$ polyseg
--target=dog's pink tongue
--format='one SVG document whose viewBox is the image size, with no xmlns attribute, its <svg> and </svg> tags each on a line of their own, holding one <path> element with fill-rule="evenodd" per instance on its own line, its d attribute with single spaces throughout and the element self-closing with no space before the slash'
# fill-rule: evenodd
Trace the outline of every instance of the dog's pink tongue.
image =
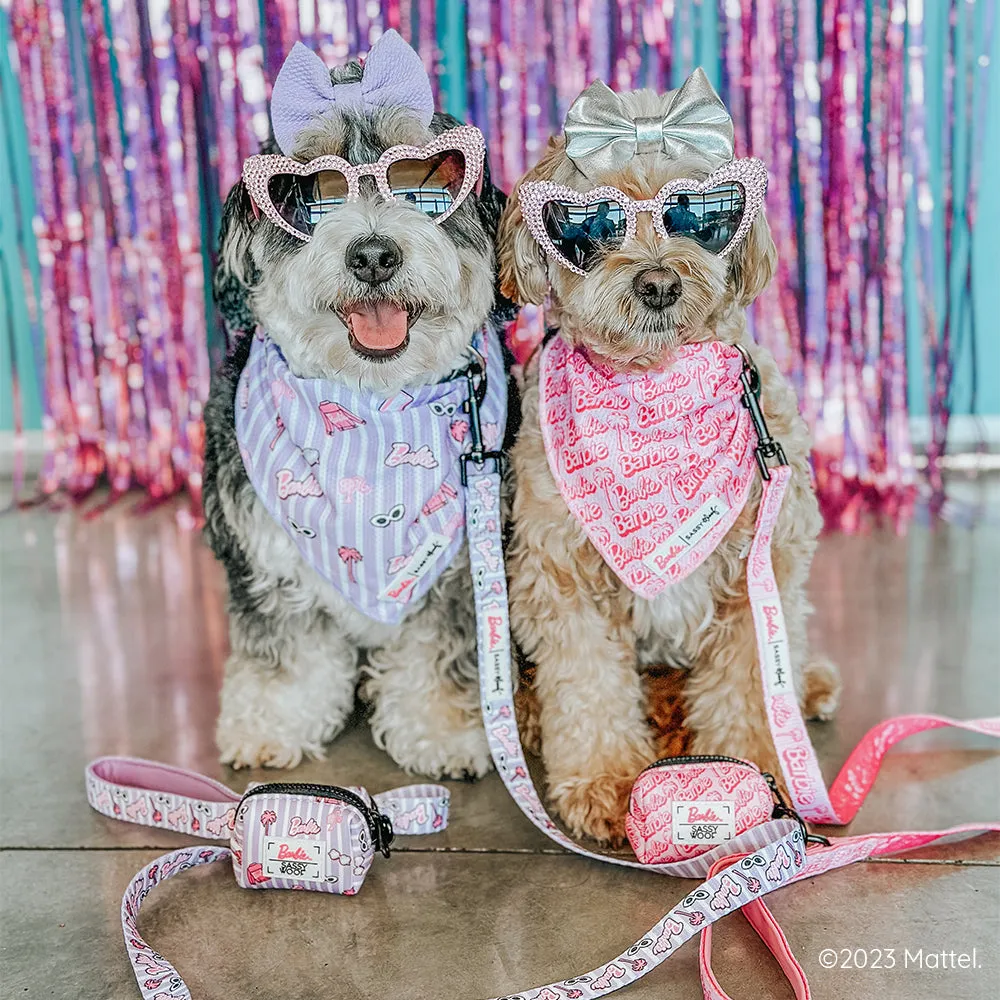
<svg viewBox="0 0 1000 1000">
<path fill-rule="evenodd" d="M 402 344 L 406 337 L 408 317 L 406 309 L 396 304 L 385 302 L 372 305 L 359 305 L 348 314 L 347 319 L 354 337 L 365 347 L 374 350 L 390 350 Z"/>
</svg>

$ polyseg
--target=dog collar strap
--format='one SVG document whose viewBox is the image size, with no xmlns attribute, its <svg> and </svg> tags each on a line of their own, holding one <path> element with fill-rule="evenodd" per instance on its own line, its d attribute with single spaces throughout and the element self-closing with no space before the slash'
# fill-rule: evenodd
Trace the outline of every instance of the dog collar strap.
<svg viewBox="0 0 1000 1000">
<path fill-rule="evenodd" d="M 501 442 L 506 424 L 506 382 L 498 335 L 484 331 L 473 338 L 474 351 L 485 358 L 485 390 L 476 402 L 482 422 L 482 442 L 471 441 L 466 374 L 387 398 L 328 380 L 295 377 L 276 344 L 263 334 L 255 339 L 237 391 L 235 422 L 240 451 L 248 476 L 259 498 L 293 541 L 305 560 L 359 611 L 379 622 L 396 624 L 412 603 L 423 596 L 455 557 L 463 541 L 462 455 L 474 447 L 492 449 Z"/>
<path fill-rule="evenodd" d="M 649 600 L 696 569 L 725 537 L 747 502 L 756 470 L 754 420 L 742 400 L 747 391 L 741 379 L 746 357 L 738 348 L 716 342 L 682 346 L 669 369 L 634 374 L 617 372 L 556 336 L 546 345 L 541 356 L 539 402 L 542 434 L 549 465 L 565 502 L 603 558 L 630 590 Z"/>
</svg>

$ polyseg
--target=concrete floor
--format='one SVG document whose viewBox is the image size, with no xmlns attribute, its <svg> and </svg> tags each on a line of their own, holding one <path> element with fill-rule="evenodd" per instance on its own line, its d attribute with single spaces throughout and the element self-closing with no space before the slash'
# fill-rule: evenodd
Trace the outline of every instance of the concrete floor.
<svg viewBox="0 0 1000 1000">
<path fill-rule="evenodd" d="M 36 509 L 0 516 L 0 693 L 3 725 L 0 776 L 0 997 L 138 998 L 118 926 L 119 897 L 134 870 L 187 838 L 106 820 L 87 808 L 81 774 L 86 760 L 104 753 L 136 754 L 181 764 L 223 779 L 237 789 L 266 775 L 227 772 L 216 763 L 212 733 L 226 640 L 222 574 L 177 505 L 131 517 L 131 500 L 90 521 L 69 510 Z M 693 886 L 690 882 L 611 868 L 560 853 L 521 816 L 494 775 L 475 785 L 452 784 L 452 826 L 434 839 L 402 840 L 390 862 L 377 862 L 358 898 L 239 890 L 225 866 L 188 873 L 157 890 L 144 909 L 143 930 L 151 945 L 173 960 L 199 1000 L 424 997 L 473 1000 L 586 971 L 636 939 Z M 846 683 L 838 720 L 812 731 L 829 779 L 864 730 L 887 715 L 918 710 L 965 716 L 1000 714 L 1000 528 L 994 515 L 974 527 L 915 525 L 906 539 L 886 534 L 824 538 L 813 573 L 814 641 L 840 663 Z M 1000 988 L 1000 836 L 988 836 L 918 852 L 904 861 L 866 862 L 769 897 L 819 1000 L 993 998 Z M 889 755 L 875 792 L 850 831 L 930 828 L 1000 816 L 1000 761 L 989 739 L 941 732 L 916 739 Z M 363 784 L 376 791 L 405 780 L 359 722 L 332 746 L 328 759 L 298 768 L 291 779 Z M 721 982 L 737 996 L 791 997 L 750 930 L 730 917 L 716 935 L 716 966 Z M 694 942 L 622 996 L 662 1000 L 700 997 Z M 826 947 L 874 962 L 877 948 L 891 969 L 822 969 L 818 955 Z M 930 969 L 930 952 L 971 952 L 975 947 L 978 969 Z M 922 948 L 925 968 L 913 967 Z"/>
</svg>

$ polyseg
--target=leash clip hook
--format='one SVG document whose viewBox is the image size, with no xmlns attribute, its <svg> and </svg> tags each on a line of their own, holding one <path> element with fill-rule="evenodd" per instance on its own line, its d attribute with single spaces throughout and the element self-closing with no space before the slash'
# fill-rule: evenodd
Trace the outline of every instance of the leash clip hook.
<svg viewBox="0 0 1000 1000">
<path fill-rule="evenodd" d="M 781 445 L 770 435 L 760 403 L 761 383 L 759 371 L 748 351 L 741 344 L 735 344 L 742 356 L 743 362 L 740 381 L 744 391 L 740 400 L 749 411 L 758 439 L 758 446 L 753 450 L 761 476 L 764 481 L 770 481 L 768 461 L 775 458 L 778 465 L 786 465 L 787 461 Z"/>
<path fill-rule="evenodd" d="M 468 398 L 463 407 L 469 418 L 471 441 L 471 449 L 461 456 L 460 469 L 462 486 L 468 486 L 468 464 L 473 463 L 481 468 L 487 460 L 494 460 L 497 470 L 502 476 L 504 457 L 502 451 L 487 451 L 484 444 L 481 421 L 481 405 L 485 398 L 487 390 L 487 378 L 485 360 L 480 351 L 470 347 L 473 358 L 464 373 L 468 388 Z"/>
<path fill-rule="evenodd" d="M 789 818 L 794 820 L 799 826 L 803 839 L 804 847 L 811 843 L 830 846 L 830 841 L 824 836 L 810 832 L 805 822 L 796 810 L 787 804 L 773 775 L 767 772 L 761 772 L 773 795 L 776 800 L 772 813 L 771 819 Z"/>
</svg>

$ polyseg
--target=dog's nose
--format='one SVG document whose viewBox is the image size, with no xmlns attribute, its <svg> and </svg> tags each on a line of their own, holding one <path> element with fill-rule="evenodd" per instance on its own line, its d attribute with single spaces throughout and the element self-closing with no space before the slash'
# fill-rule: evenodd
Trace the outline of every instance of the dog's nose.
<svg viewBox="0 0 1000 1000">
<path fill-rule="evenodd" d="M 648 307 L 655 310 L 662 310 L 674 304 L 680 296 L 682 287 L 679 275 L 671 269 L 654 268 L 644 271 L 635 277 L 633 281 L 633 289 L 640 300 Z"/>
<path fill-rule="evenodd" d="M 348 248 L 346 256 L 347 267 L 357 279 L 373 286 L 387 281 L 398 271 L 402 264 L 402 252 L 398 244 L 390 238 L 378 235 L 372 235 L 354 242 Z"/>
</svg>

